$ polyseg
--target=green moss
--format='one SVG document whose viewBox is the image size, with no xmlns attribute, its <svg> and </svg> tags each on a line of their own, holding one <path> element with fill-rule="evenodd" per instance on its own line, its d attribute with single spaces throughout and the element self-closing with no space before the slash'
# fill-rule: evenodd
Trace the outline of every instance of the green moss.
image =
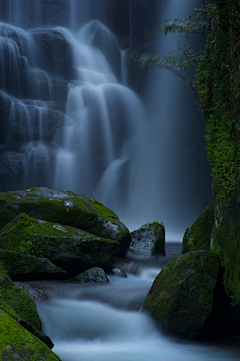
<svg viewBox="0 0 240 361">
<path fill-rule="evenodd" d="M 119 241 L 122 247 L 122 253 L 126 252 L 131 240 L 128 229 L 121 223 L 115 213 L 100 203 L 90 198 L 83 195 L 68 191 L 58 190 L 52 190 L 45 188 L 38 188 L 34 189 L 29 189 L 25 191 L 17 191 L 10 194 L 7 192 L 0 194 L 0 230 L 15 217 L 21 213 L 25 213 L 32 217 L 50 222 L 54 222 L 84 230 L 92 234 L 109 239 L 115 239 Z M 109 228 L 108 222 L 114 222 Z M 24 247 L 29 246 L 25 244 Z"/>
<path fill-rule="evenodd" d="M 4 312 L 0 310 L 0 332 L 1 336 L 0 349 L 0 361 L 13 361 L 17 360 L 28 361 L 61 361 L 59 357 L 52 352 L 44 343 L 40 341 L 34 336 L 30 333 L 17 322 Z"/>
<path fill-rule="evenodd" d="M 4 298 L 2 295 L 0 290 L 0 310 L 2 310 L 3 311 L 14 319 L 17 320 L 19 318 L 17 314 L 8 304 L 5 300 L 5 296 Z M 0 289 L 1 291 L 1 287 Z"/>
<path fill-rule="evenodd" d="M 194 337 L 199 333 L 212 309 L 213 299 L 213 290 L 216 282 L 219 265 L 216 254 L 212 252 L 201 251 L 187 253 L 172 260 L 164 267 L 155 280 L 144 302 L 144 308 L 159 322 L 161 326 L 175 331 L 189 337 Z"/>
<path fill-rule="evenodd" d="M 213 194 L 214 224 L 211 236 L 211 245 L 220 257 L 221 265 L 225 268 L 224 283 L 227 295 L 233 297 L 236 303 L 240 306 L 240 233 L 239 222 L 240 198 L 239 194 L 240 184 L 240 80 L 240 44 L 239 40 L 240 18 L 240 4 L 238 0 L 215 0 L 215 9 L 213 18 L 212 31 L 208 37 L 203 56 L 199 67 L 197 80 L 198 90 L 204 110 L 204 116 L 207 123 L 207 153 L 213 176 Z"/>
<path fill-rule="evenodd" d="M 21 289 L 17 287 L 13 286 L 10 290 L 7 290 L 0 288 L 0 295 L 1 299 L 5 301 L 14 311 L 20 317 L 26 321 L 30 323 L 36 328 L 41 331 L 41 323 L 40 318 L 37 311 L 35 303 L 32 298 L 29 294 L 26 289 Z"/>
<path fill-rule="evenodd" d="M 120 245 L 117 241 L 99 237 L 69 226 L 64 226 L 54 223 L 44 221 L 40 221 L 25 214 L 21 214 L 1 230 L 0 237 L 0 241 L 1 247 L 7 250 L 48 258 L 56 265 L 72 273 L 78 273 L 87 268 L 98 266 L 98 267 L 109 268 L 115 261 L 120 251 Z"/>
<path fill-rule="evenodd" d="M 211 202 L 208 206 L 196 219 L 191 227 L 187 228 L 184 234 L 183 241 L 183 247 L 182 254 L 192 251 L 197 250 L 210 250 L 210 237 L 214 221 L 213 210 L 213 203 Z"/>
<path fill-rule="evenodd" d="M 240 210 L 240 206 L 238 198 L 238 192 L 236 192 L 234 196 L 230 198 L 230 207 L 226 207 L 222 202 L 215 202 L 215 215 L 214 213 L 215 220 L 213 229 L 211 235 L 213 242 L 213 249 L 219 256 L 222 265 L 225 269 L 224 280 L 225 289 L 228 296 L 233 296 L 236 303 L 240 305 L 240 235 L 239 230 Z"/>
</svg>

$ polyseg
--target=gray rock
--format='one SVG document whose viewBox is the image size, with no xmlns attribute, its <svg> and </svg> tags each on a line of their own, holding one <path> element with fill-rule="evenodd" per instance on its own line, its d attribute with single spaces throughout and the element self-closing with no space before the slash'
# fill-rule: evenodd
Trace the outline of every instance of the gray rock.
<svg viewBox="0 0 240 361">
<path fill-rule="evenodd" d="M 71 45 L 68 41 L 62 34 L 55 30 L 34 30 L 30 32 L 35 40 L 39 53 L 42 57 L 38 57 L 39 61 L 38 67 L 46 70 L 47 71 L 54 71 L 61 74 L 65 78 L 68 80 L 75 78 L 74 76 L 72 65 L 73 67 L 73 53 Z"/>
<path fill-rule="evenodd" d="M 160 254 L 165 255 L 165 230 L 164 226 L 162 222 L 149 222 L 138 229 L 132 232 L 131 233 L 132 240 L 128 250 L 129 253 L 139 255 L 147 256 L 151 256 L 155 254 Z"/>
<path fill-rule="evenodd" d="M 29 283 L 14 282 L 15 285 L 19 288 L 25 288 L 31 296 L 35 302 L 36 301 L 41 302 L 51 299 L 51 298 L 56 296 L 53 289 L 48 292 L 38 287 L 37 286 L 28 284 Z"/>
<path fill-rule="evenodd" d="M 125 277 L 126 279 L 127 275 L 124 271 L 119 268 L 115 267 L 116 268 L 112 268 L 111 270 L 115 275 L 121 277 Z"/>
<path fill-rule="evenodd" d="M 78 281 L 82 283 L 108 283 L 109 281 L 109 280 L 104 270 L 98 267 L 94 267 L 85 271 L 74 278 L 75 281 Z"/>
<path fill-rule="evenodd" d="M 0 249 L 0 260 L 4 267 L 8 275 L 14 280 L 35 280 L 39 279 L 44 280 L 49 279 L 65 279 L 67 276 L 67 272 L 53 264 L 49 259 L 25 254 L 21 254 L 8 250 Z"/>
</svg>

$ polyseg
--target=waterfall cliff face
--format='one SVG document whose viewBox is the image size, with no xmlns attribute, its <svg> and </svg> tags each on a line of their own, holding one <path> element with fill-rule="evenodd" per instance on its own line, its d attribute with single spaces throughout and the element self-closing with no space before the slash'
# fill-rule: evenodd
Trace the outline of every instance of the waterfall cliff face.
<svg viewBox="0 0 240 361">
<path fill-rule="evenodd" d="M 196 148 L 194 132 L 199 128 L 199 117 L 196 122 L 197 104 L 178 79 L 174 79 L 165 72 L 156 71 L 136 80 L 126 62 L 127 50 L 130 46 L 145 44 L 144 32 L 155 26 L 157 19 L 156 13 L 171 10 L 166 1 L 148 0 L 143 1 L 75 0 L 42 1 L 0 0 L 0 106 L 0 180 L 0 190 L 23 189 L 39 186 L 69 189 L 97 199 L 114 210 L 129 227 L 133 228 L 152 220 L 164 221 L 169 233 L 181 232 L 207 204 L 209 193 L 201 186 L 187 186 L 195 182 L 193 174 L 204 174 L 204 166 L 195 166 L 196 155 L 202 144 Z M 157 47 L 166 51 L 166 42 L 164 37 Z M 129 87 L 129 83 L 141 93 L 141 98 Z"/>
</svg>

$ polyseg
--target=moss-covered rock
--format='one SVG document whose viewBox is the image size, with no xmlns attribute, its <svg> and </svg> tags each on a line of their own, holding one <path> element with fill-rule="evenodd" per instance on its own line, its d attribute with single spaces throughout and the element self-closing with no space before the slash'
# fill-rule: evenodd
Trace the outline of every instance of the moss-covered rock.
<svg viewBox="0 0 240 361">
<path fill-rule="evenodd" d="M 89 269 L 78 275 L 73 279 L 81 283 L 108 283 L 109 281 L 109 280 L 104 270 L 98 267 L 94 267 L 94 268 Z"/>
<path fill-rule="evenodd" d="M 131 243 L 129 247 L 128 252 L 133 254 L 147 256 L 151 256 L 157 254 L 161 254 L 165 255 L 165 228 L 162 222 L 150 222 L 145 224 L 140 228 L 130 233 L 132 238 Z"/>
<path fill-rule="evenodd" d="M 233 301 L 240 309 L 240 229 L 239 225 L 240 207 L 240 133 L 240 97 L 239 88 L 240 70 L 239 66 L 240 60 L 240 44 L 239 40 L 240 18 L 240 5 L 239 0 L 215 0 L 211 12 L 212 22 L 211 31 L 207 39 L 198 70 L 197 82 L 198 95 L 201 100 L 208 131 L 206 148 L 210 165 L 212 170 L 213 182 L 212 186 L 213 191 L 214 224 L 211 236 L 211 245 L 219 256 L 221 264 L 225 269 L 224 278 L 224 284 L 227 295 L 231 297 Z"/>
<path fill-rule="evenodd" d="M 55 265 L 49 260 L 45 258 L 38 257 L 25 254 L 20 254 L 16 252 L 0 249 L 0 261 L 8 274 L 12 279 L 16 281 L 23 280 L 35 280 L 39 279 L 43 280 L 48 279 L 63 279 L 67 277 L 67 271 L 63 270 Z M 0 283 L 1 286 L 1 280 Z"/>
<path fill-rule="evenodd" d="M 0 288 L 0 308 L 4 309 L 4 303 L 8 305 L 19 317 L 30 323 L 37 329 L 41 332 L 41 321 L 37 311 L 35 303 L 32 298 L 29 294 L 26 289 L 21 289 L 17 287 L 13 286 L 10 290 L 5 290 L 7 289 Z"/>
<path fill-rule="evenodd" d="M 191 338 L 196 337 L 203 327 L 205 322 L 212 311 L 213 303 L 213 291 L 216 284 L 219 265 L 217 256 L 214 252 L 202 251 L 195 251 L 180 256 L 170 261 L 161 271 L 156 278 L 144 302 L 144 309 L 148 311 L 160 325 L 164 328 L 178 333 Z"/>
<path fill-rule="evenodd" d="M 240 305 L 240 196 L 237 191 L 229 200 L 229 205 L 227 206 L 221 202 L 216 200 L 214 204 L 214 224 L 211 236 L 211 241 L 212 249 L 218 254 L 222 266 L 225 270 L 224 275 L 224 283 L 226 294 L 231 297 L 234 304 Z"/>
<path fill-rule="evenodd" d="M 210 250 L 210 237 L 213 226 L 214 221 L 213 210 L 213 203 L 211 202 L 208 206 L 196 219 L 191 227 L 187 228 L 184 234 L 182 248 L 182 254 L 192 251 L 197 250 Z"/>
<path fill-rule="evenodd" d="M 77 274 L 82 271 L 92 267 L 110 268 L 115 261 L 120 251 L 120 245 L 117 241 L 99 237 L 69 226 L 64 226 L 54 223 L 44 221 L 29 217 L 27 214 L 20 214 L 7 225 L 2 230 L 0 234 L 0 247 L 6 250 L 11 250 L 20 253 L 24 253 L 48 258 L 56 265 L 66 270 L 71 274 Z"/>
<path fill-rule="evenodd" d="M 0 361 L 14 361 L 18 360 L 25 361 L 60 361 L 60 358 L 56 355 L 42 342 L 34 336 L 23 327 L 15 320 L 0 309 L 0 333 L 1 337 L 0 348 Z"/>
<path fill-rule="evenodd" d="M 18 317 L 17 322 L 30 332 L 40 340 L 43 342 L 51 349 L 55 346 L 54 345 L 51 339 L 46 335 L 37 329 L 30 323 Z"/>
<path fill-rule="evenodd" d="M 121 254 L 125 253 L 129 246 L 131 239 L 129 231 L 123 223 L 121 223 L 118 217 L 114 212 L 107 208 L 102 204 L 86 196 L 69 191 L 61 190 L 54 190 L 42 187 L 43 188 L 33 188 L 23 191 L 6 192 L 0 193 L 0 229 L 2 228 L 14 218 L 21 213 L 26 213 L 32 217 L 38 219 L 70 226 L 84 230 L 90 233 L 104 238 L 117 240 L 121 246 Z"/>
</svg>

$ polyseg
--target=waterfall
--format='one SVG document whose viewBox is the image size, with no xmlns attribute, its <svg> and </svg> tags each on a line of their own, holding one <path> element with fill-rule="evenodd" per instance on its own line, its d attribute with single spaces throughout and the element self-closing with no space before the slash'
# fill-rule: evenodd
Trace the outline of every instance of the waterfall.
<svg viewBox="0 0 240 361">
<path fill-rule="evenodd" d="M 204 197 L 196 193 L 197 186 L 193 186 L 194 155 L 198 152 L 195 147 L 193 118 L 197 118 L 196 113 L 197 103 L 181 80 L 162 70 L 154 70 L 144 75 L 144 79 L 138 87 L 139 94 L 128 86 L 132 75 L 127 63 L 128 47 L 138 45 L 143 37 L 144 27 L 148 28 L 155 9 L 160 9 L 157 0 L 150 6 L 147 1 L 140 4 L 135 0 L 113 1 L 106 0 L 95 2 L 88 0 L 30 1 L 9 0 L 5 13 L 5 22 L 0 23 L 0 114 L 1 118 L 0 155 L 1 191 L 6 190 L 43 186 L 66 189 L 85 194 L 98 200 L 114 210 L 131 230 L 154 219 L 165 223 L 168 237 L 180 239 L 184 230 L 207 204 L 208 196 Z M 161 1 L 161 14 L 177 17 L 186 16 L 191 5 L 190 1 Z M 168 37 L 161 36 L 154 47 L 161 52 L 174 48 L 176 43 L 172 36 Z M 119 28 L 118 17 L 123 25 Z M 200 177 L 203 172 L 200 164 Z M 0 9 L 4 3 L 0 0 Z M 146 16 L 146 24 L 142 21 Z"/>
</svg>

